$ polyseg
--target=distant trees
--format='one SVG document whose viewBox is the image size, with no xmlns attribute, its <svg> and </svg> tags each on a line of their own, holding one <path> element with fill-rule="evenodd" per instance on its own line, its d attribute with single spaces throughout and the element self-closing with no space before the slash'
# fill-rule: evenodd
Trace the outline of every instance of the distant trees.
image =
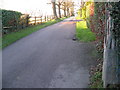
<svg viewBox="0 0 120 90">
<path fill-rule="evenodd" d="M 73 16 L 74 14 L 74 1 L 72 0 L 63 0 L 62 7 L 63 12 L 64 10 L 64 17 L 69 16 Z"/>
<path fill-rule="evenodd" d="M 58 10 L 59 18 L 63 17 L 61 15 L 61 8 L 63 1 L 64 0 L 57 0 L 56 5 L 58 6 Z"/>
<path fill-rule="evenodd" d="M 62 4 L 62 8 L 64 12 L 64 17 L 66 17 L 66 2 L 63 2 Z"/>
<path fill-rule="evenodd" d="M 74 12 L 74 2 L 73 2 L 70 0 L 68 0 L 66 3 L 67 16 L 69 16 L 71 15 L 69 14 Z M 70 11 L 71 11 L 71 12 L 70 13 Z"/>
<path fill-rule="evenodd" d="M 64 17 L 71 16 L 75 15 L 74 14 L 74 4 L 73 0 L 51 0 L 51 3 L 52 5 L 54 18 L 57 19 L 59 14 L 59 18 L 63 17 L 62 16 L 61 10 L 63 10 L 64 14 Z M 57 8 L 58 10 L 58 16 L 57 13 Z M 56 8 L 56 6 L 57 6 L 57 7 Z"/>
</svg>

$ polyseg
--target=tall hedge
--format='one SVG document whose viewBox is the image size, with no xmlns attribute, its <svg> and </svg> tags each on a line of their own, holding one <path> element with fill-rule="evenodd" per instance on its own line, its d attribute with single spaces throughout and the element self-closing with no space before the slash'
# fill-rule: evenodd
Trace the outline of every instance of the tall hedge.
<svg viewBox="0 0 120 90">
<path fill-rule="evenodd" d="M 8 27 L 6 28 L 10 28 L 14 29 L 12 28 L 17 29 L 18 24 L 20 20 L 20 15 L 21 17 L 22 13 L 15 11 L 7 10 L 3 10 L 2 8 L 1 12 L 2 10 L 2 24 L 3 28 Z"/>
<path fill-rule="evenodd" d="M 93 3 L 94 7 L 94 14 L 92 15 L 90 15 L 91 10 L 89 13 L 90 8 L 89 5 L 93 5 L 90 3 L 87 5 L 88 2 L 87 1 L 84 5 L 85 11 L 87 13 L 84 13 L 86 17 L 85 16 L 88 25 L 91 30 L 96 33 L 97 39 L 97 45 L 96 45 L 98 50 L 103 56 L 103 77 L 104 87 L 108 87 L 112 85 L 115 87 L 117 85 L 115 84 L 120 85 L 120 2 L 95 2 Z"/>
<path fill-rule="evenodd" d="M 103 2 L 91 2 L 94 0 L 88 0 L 87 2 L 83 3 L 81 10 L 81 12 L 79 12 L 83 15 L 80 15 L 85 21 L 86 19 L 87 25 L 92 31 L 96 33 L 97 41 L 96 40 L 98 52 L 99 51 L 102 55 L 103 51 L 103 46 L 104 36 L 105 22 L 105 3 Z"/>
</svg>

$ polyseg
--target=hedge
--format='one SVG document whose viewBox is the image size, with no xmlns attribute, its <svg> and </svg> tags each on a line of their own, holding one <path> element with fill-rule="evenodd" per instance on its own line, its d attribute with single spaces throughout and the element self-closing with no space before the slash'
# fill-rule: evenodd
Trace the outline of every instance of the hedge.
<svg viewBox="0 0 120 90">
<path fill-rule="evenodd" d="M 19 21 L 20 21 L 20 16 L 23 14 L 20 12 L 15 11 L 7 10 L 2 9 L 1 11 L 0 9 L 0 13 L 2 10 L 2 25 L 3 31 L 4 33 L 6 28 L 10 28 L 10 30 L 13 30 L 17 29 Z M 10 31 L 10 32 L 11 32 L 12 31 Z"/>
</svg>

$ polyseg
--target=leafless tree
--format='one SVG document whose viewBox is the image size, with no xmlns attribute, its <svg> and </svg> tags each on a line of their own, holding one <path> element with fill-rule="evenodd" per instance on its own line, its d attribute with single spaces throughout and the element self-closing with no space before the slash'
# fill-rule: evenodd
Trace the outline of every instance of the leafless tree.
<svg viewBox="0 0 120 90">
<path fill-rule="evenodd" d="M 56 10 L 56 0 L 51 0 L 51 2 L 53 10 L 53 14 L 55 19 L 59 19 L 58 18 Z"/>
<path fill-rule="evenodd" d="M 67 17 L 65 16 L 70 16 L 72 12 L 73 15 L 74 9 L 74 4 L 73 0 L 64 0 L 62 4 L 62 8 L 64 11 L 64 16 Z"/>
<path fill-rule="evenodd" d="M 57 0 L 56 3 L 57 7 L 58 5 L 58 10 L 59 18 L 63 17 L 61 15 L 61 7 L 64 0 Z"/>
</svg>

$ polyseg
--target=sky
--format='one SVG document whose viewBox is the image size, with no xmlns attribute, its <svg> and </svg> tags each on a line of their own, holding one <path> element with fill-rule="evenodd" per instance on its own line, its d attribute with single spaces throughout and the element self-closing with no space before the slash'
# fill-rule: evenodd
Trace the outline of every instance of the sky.
<svg viewBox="0 0 120 90">
<path fill-rule="evenodd" d="M 51 15 L 52 13 L 52 8 L 51 4 L 46 4 L 51 2 L 49 1 L 51 0 L 1 0 L 0 2 L 2 2 L 2 6 L 1 4 L 0 8 L 10 10 L 18 11 L 24 13 L 33 14 L 31 15 L 36 15 L 37 17 L 38 13 L 41 14 L 39 13 L 46 15 L 44 14 Z M 75 0 L 74 1 L 78 2 L 81 0 Z"/>
<path fill-rule="evenodd" d="M 2 9 L 12 10 L 17 11 L 24 13 L 28 13 L 37 14 L 34 12 L 40 12 L 46 14 L 51 14 L 52 13 L 52 9 L 50 4 L 46 4 L 50 1 L 48 0 L 2 0 L 3 5 L 2 3 Z"/>
</svg>

